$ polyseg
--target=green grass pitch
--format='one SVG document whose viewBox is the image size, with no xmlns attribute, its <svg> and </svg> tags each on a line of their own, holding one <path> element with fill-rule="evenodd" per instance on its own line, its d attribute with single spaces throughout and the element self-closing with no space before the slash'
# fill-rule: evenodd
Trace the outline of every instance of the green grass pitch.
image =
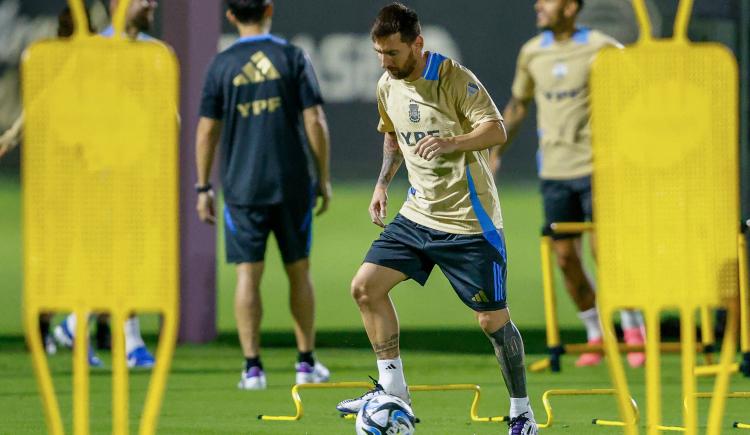
<svg viewBox="0 0 750 435">
<path fill-rule="evenodd" d="M 289 414 L 294 410 L 290 396 L 295 354 L 288 310 L 286 285 L 276 247 L 270 242 L 263 288 L 265 308 L 263 356 L 270 388 L 262 392 L 245 392 L 235 389 L 242 363 L 232 317 L 233 270 L 218 255 L 218 319 L 222 337 L 214 344 L 181 346 L 176 352 L 159 423 L 159 434 L 353 434 L 353 422 L 340 419 L 333 408 L 338 401 L 359 393 L 355 390 L 302 391 L 306 415 L 300 422 L 259 422 L 257 414 Z M 478 383 L 483 389 L 480 416 L 506 414 L 509 402 L 491 349 L 469 311 L 457 300 L 444 278 L 436 272 L 424 288 L 408 282 L 393 292 L 403 329 L 402 346 L 407 378 L 411 384 Z M 348 294 L 348 284 L 370 243 L 378 234 L 378 229 L 368 222 L 367 207 L 371 191 L 369 185 L 338 185 L 330 211 L 314 223 L 313 273 L 318 295 L 319 357 L 332 369 L 334 381 L 362 381 L 377 373 L 355 306 Z M 20 194 L 17 181 L 0 179 L 0 280 L 3 284 L 0 303 L 0 434 L 34 434 L 46 432 L 37 386 L 21 336 L 20 316 L 21 284 Z M 543 357 L 544 341 L 538 238 L 541 210 L 535 184 L 500 186 L 509 255 L 509 298 L 512 315 L 525 337 L 529 362 Z M 498 434 L 507 431 L 505 424 L 469 422 L 470 392 L 413 393 L 415 411 L 422 421 L 416 431 L 423 434 Z M 620 429 L 591 426 L 591 418 L 618 418 L 613 397 L 553 398 L 555 423 L 549 434 L 621 433 Z M 573 368 L 573 357 L 565 357 L 563 374 L 529 373 L 529 391 L 538 421 L 545 418 L 540 395 L 552 388 L 609 388 L 611 384 L 606 366 L 587 369 Z M 110 370 L 92 370 L 91 389 L 91 433 L 110 433 Z M 71 351 L 63 350 L 49 359 L 67 428 L 71 429 Z M 665 424 L 680 422 L 679 361 L 675 356 L 666 356 L 663 374 Z M 150 372 L 131 372 L 131 432 L 136 430 Z M 579 327 L 572 306 L 558 285 L 561 323 L 566 337 L 579 340 L 583 334 L 568 330 Z M 750 419 L 746 400 L 728 401 L 724 432 L 731 433 L 731 421 Z M 645 413 L 643 371 L 628 369 L 633 394 Z M 390 218 L 396 212 L 405 188 L 395 186 L 391 191 Z M 732 390 L 750 391 L 750 380 L 733 377 Z M 144 320 L 146 330 L 154 333 L 156 321 L 149 315 Z M 707 414 L 706 401 L 701 401 L 701 422 Z M 107 367 L 111 367 L 108 353 L 100 353 Z M 708 380 L 701 380 L 701 390 L 709 390 Z"/>
</svg>

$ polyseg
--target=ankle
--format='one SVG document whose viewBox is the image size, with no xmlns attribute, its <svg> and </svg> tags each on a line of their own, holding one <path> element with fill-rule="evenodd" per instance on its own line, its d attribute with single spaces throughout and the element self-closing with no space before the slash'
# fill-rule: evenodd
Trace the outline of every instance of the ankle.
<svg viewBox="0 0 750 435">
<path fill-rule="evenodd" d="M 263 370 L 263 366 L 259 355 L 255 357 L 251 357 L 251 358 L 246 357 L 245 360 L 245 371 L 247 371 L 254 367 L 256 367 L 261 370 Z"/>
<path fill-rule="evenodd" d="M 313 351 L 310 351 L 306 352 L 298 352 L 297 362 L 300 363 L 306 363 L 310 365 L 310 366 L 314 366 L 315 362 L 314 356 L 314 352 Z"/>
</svg>

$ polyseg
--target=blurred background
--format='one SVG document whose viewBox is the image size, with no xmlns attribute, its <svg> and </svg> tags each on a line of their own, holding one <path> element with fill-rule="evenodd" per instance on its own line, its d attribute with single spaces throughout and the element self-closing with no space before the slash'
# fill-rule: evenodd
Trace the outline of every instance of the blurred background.
<svg viewBox="0 0 750 435">
<path fill-rule="evenodd" d="M 334 181 L 334 197 L 330 211 L 316 221 L 312 256 L 314 279 L 318 293 L 318 326 L 324 339 L 348 330 L 364 340 L 358 313 L 349 295 L 349 282 L 371 241 L 378 236 L 378 228 L 369 223 L 367 209 L 372 187 L 380 167 L 382 138 L 376 131 L 375 84 L 381 72 L 368 35 L 372 18 L 386 1 L 306 0 L 277 0 L 272 32 L 304 48 L 312 59 L 322 87 L 332 138 L 332 174 Z M 469 0 L 458 3 L 452 0 L 411 0 L 405 2 L 419 11 L 428 48 L 457 59 L 476 73 L 501 108 L 508 101 L 519 47 L 536 33 L 532 0 Z M 510 255 L 509 284 L 511 310 L 522 330 L 544 330 L 537 238 L 542 218 L 535 159 L 536 147 L 535 116 L 533 112 L 505 158 L 498 179 Z M 19 64 L 24 48 L 34 41 L 55 35 L 57 15 L 66 3 L 62 0 L 0 0 L 0 131 L 9 127 L 20 113 Z M 21 277 L 20 152 L 18 148 L 0 160 L 0 307 L 5 307 L 0 318 L 0 336 L 20 336 Z M 742 69 L 742 91 L 743 215 L 750 215 L 748 195 L 748 72 L 749 2 L 740 0 L 696 0 L 689 32 L 692 41 L 720 41 L 735 53 Z M 476 329 L 471 314 L 456 300 L 446 280 L 437 272 L 425 289 L 410 283 L 394 292 L 403 328 L 418 330 Z M 203 42 L 222 48 L 237 38 L 223 17 L 224 5 L 218 0 L 198 0 L 216 14 L 188 20 L 183 29 L 174 29 L 191 11 L 191 0 L 160 0 L 153 36 L 177 46 L 183 41 L 169 40 L 183 34 L 202 39 L 202 22 L 222 23 L 221 36 Z M 232 309 L 234 269 L 224 263 L 221 225 L 217 225 L 217 254 L 197 261 L 216 262 L 216 275 L 197 285 L 207 299 L 215 302 L 215 315 L 209 305 L 206 316 L 216 316 L 217 334 L 235 336 Z M 588 0 L 578 23 L 602 30 L 628 45 L 637 39 L 638 31 L 629 0 Z M 263 288 L 266 307 L 264 334 L 283 333 L 292 329 L 286 301 L 287 290 L 277 250 L 267 252 L 268 266 Z M 199 92 L 206 63 L 199 65 L 181 56 L 183 80 L 183 131 L 180 152 L 191 157 L 193 146 L 191 126 L 196 122 L 195 108 L 186 108 L 190 93 Z M 652 0 L 648 3 L 656 37 L 670 35 L 678 1 Z M 184 196 L 183 244 L 187 246 L 198 219 L 192 214 L 194 197 Z M 105 4 L 98 0 L 87 0 L 95 28 L 102 30 L 109 22 Z M 390 219 L 395 214 L 406 188 L 403 169 L 391 190 Z M 567 297 L 560 297 L 562 327 L 579 325 Z M 192 160 L 188 158 L 183 179 L 189 193 L 195 178 Z M 152 319 L 144 329 L 155 332 L 156 321 Z M 182 322 L 191 322 L 191 316 L 183 316 Z"/>
</svg>

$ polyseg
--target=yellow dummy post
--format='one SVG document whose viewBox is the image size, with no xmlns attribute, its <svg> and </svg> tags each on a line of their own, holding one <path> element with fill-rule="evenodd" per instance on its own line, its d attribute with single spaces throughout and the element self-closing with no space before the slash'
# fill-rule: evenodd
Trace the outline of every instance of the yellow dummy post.
<svg viewBox="0 0 750 435">
<path fill-rule="evenodd" d="M 615 311 L 630 306 L 644 311 L 647 329 L 646 358 L 646 428 L 650 435 L 669 429 L 698 434 L 695 326 L 700 309 L 728 307 L 728 323 L 721 352 L 707 423 L 707 434 L 720 434 L 735 349 L 737 311 L 735 302 L 739 286 L 738 224 L 739 220 L 738 135 L 738 78 L 736 62 L 729 50 L 717 44 L 693 44 L 687 40 L 687 28 L 693 1 L 680 0 L 673 39 L 653 40 L 644 0 L 633 0 L 641 30 L 639 42 L 623 50 L 604 49 L 593 63 L 591 79 L 594 207 L 598 245 L 598 303 L 605 332 L 605 349 L 627 435 L 637 434 L 626 376 L 612 327 Z M 659 318 L 664 310 L 677 310 L 681 317 L 683 420 L 680 426 L 665 426 L 662 421 Z"/>
<path fill-rule="evenodd" d="M 22 159 L 23 181 L 24 325 L 42 398 L 49 434 L 65 433 L 38 327 L 38 316 L 44 312 L 74 312 L 79 320 L 75 332 L 81 342 L 74 348 L 73 393 L 73 433 L 89 434 L 89 380 L 86 343 L 88 315 L 97 311 L 111 314 L 113 382 L 112 420 L 113 434 L 128 434 L 128 373 L 126 365 L 123 323 L 132 312 L 161 314 L 162 328 L 156 361 L 141 420 L 140 434 L 155 434 L 156 423 L 175 344 L 178 317 L 178 69 L 175 57 L 166 45 L 155 42 L 135 42 L 124 39 L 125 16 L 129 1 L 121 1 L 113 19 L 114 34 L 111 39 L 89 34 L 82 0 L 69 0 L 76 29 L 72 39 L 35 42 L 24 54 L 22 64 L 22 90 L 25 114 L 24 149 Z"/>
<path fill-rule="evenodd" d="M 563 234 L 591 232 L 595 232 L 595 224 L 591 222 L 557 222 L 551 224 L 543 230 L 540 245 L 540 251 L 547 346 L 549 357 L 536 361 L 529 366 L 530 371 L 539 372 L 549 369 L 556 374 L 562 371 L 561 360 L 563 354 L 578 354 L 588 352 L 604 352 L 602 345 L 593 345 L 586 343 L 562 343 L 557 312 L 557 294 L 554 277 L 554 265 L 553 234 Z M 711 311 L 708 307 L 701 307 L 701 343 L 696 346 L 696 350 L 704 352 L 706 364 L 710 365 L 713 361 L 712 357 L 715 341 Z M 681 353 L 680 343 L 664 342 L 659 345 L 662 353 Z M 646 350 L 644 345 L 632 345 L 619 343 L 618 347 L 621 352 L 634 352 Z M 706 371 L 710 371 L 711 367 L 706 367 Z"/>
</svg>

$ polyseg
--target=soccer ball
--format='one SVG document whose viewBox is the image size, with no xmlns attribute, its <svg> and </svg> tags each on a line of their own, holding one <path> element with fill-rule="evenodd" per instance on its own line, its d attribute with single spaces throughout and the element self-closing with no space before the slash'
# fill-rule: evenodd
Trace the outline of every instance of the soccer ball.
<svg viewBox="0 0 750 435">
<path fill-rule="evenodd" d="M 369 401 L 362 407 L 358 413 L 356 421 L 356 435 L 412 435 L 415 431 L 415 417 L 411 408 L 406 402 L 399 398 L 391 395 L 384 394 L 375 397 Z"/>
</svg>

